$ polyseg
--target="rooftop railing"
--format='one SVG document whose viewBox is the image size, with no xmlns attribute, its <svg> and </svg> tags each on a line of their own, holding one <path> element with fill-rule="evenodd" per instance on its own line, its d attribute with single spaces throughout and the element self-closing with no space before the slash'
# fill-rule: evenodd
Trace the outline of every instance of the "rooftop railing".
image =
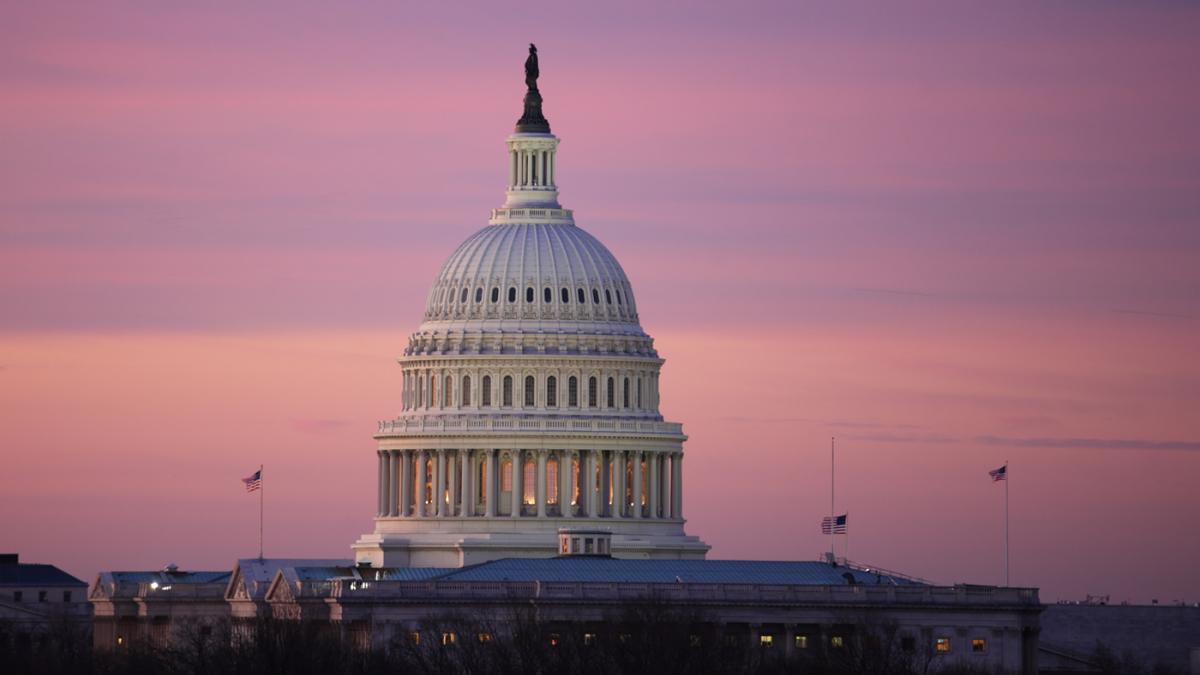
<svg viewBox="0 0 1200 675">
<path fill-rule="evenodd" d="M 479 433 L 541 431 L 555 431 L 589 433 L 614 433 L 644 435 L 677 436 L 682 435 L 682 423 L 640 420 L 584 419 L 556 419 L 552 418 L 532 419 L 506 418 L 441 418 L 403 417 L 378 422 L 379 435 L 421 433 Z"/>
</svg>

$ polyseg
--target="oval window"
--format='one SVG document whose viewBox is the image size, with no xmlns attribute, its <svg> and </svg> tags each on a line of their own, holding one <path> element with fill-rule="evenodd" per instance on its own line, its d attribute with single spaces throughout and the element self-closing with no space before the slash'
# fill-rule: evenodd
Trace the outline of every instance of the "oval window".
<svg viewBox="0 0 1200 675">
<path fill-rule="evenodd" d="M 544 303 L 548 304 L 552 302 L 553 294 L 552 296 L 552 291 L 548 286 L 544 290 Z"/>
<path fill-rule="evenodd" d="M 515 287 L 510 287 L 508 294 L 508 303 L 516 303 L 517 290 Z"/>
<path fill-rule="evenodd" d="M 620 290 L 619 289 L 615 291 L 616 298 L 617 300 L 617 304 L 620 305 L 622 304 L 622 298 Z"/>
<path fill-rule="evenodd" d="M 610 290 L 606 288 L 605 292 L 606 302 L 609 305 L 613 304 L 612 303 L 612 295 Z"/>
<path fill-rule="evenodd" d="M 577 288 L 577 297 L 578 303 L 582 304 L 586 304 L 586 297 L 585 292 L 583 288 Z"/>
<path fill-rule="evenodd" d="M 596 288 L 592 290 L 593 300 L 594 304 L 600 304 L 600 297 L 599 292 Z"/>
<path fill-rule="evenodd" d="M 526 303 L 534 303 L 535 292 L 532 287 L 528 287 L 526 293 L 526 297 L 525 299 Z"/>
<path fill-rule="evenodd" d="M 495 303 L 499 301 L 499 289 L 496 287 L 494 287 L 491 292 L 491 303 Z"/>
<path fill-rule="evenodd" d="M 570 297 L 568 289 L 565 287 L 561 289 L 561 299 L 562 303 L 566 304 L 570 302 Z"/>
<path fill-rule="evenodd" d="M 481 288 L 477 288 L 475 296 L 475 303 L 482 303 L 483 289 Z"/>
</svg>

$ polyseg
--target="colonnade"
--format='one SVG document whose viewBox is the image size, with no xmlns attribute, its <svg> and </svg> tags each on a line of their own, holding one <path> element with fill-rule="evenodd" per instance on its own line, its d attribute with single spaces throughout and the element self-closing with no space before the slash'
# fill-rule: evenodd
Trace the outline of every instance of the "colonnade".
<svg viewBox="0 0 1200 675">
<path fill-rule="evenodd" d="M 378 517 L 394 518 L 499 517 L 522 518 L 527 517 L 659 519 L 682 519 L 682 450 L 531 450 L 511 448 L 507 449 L 403 449 L 379 451 Z"/>
<path fill-rule="evenodd" d="M 523 148 L 515 145 L 510 151 L 509 190 L 534 187 L 553 188 L 555 184 L 555 164 L 556 150 L 549 148 Z"/>
</svg>

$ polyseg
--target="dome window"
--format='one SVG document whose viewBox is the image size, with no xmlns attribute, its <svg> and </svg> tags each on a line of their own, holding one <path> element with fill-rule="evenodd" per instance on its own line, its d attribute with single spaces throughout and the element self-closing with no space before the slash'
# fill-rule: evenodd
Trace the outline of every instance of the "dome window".
<svg viewBox="0 0 1200 675">
<path fill-rule="evenodd" d="M 619 289 L 615 291 L 616 298 L 617 300 L 617 304 L 620 305 L 622 304 L 622 298 L 620 290 Z"/>
<path fill-rule="evenodd" d="M 597 378 L 593 376 L 588 379 L 588 407 L 593 408 L 597 407 L 598 403 L 597 388 Z"/>
<path fill-rule="evenodd" d="M 499 302 L 499 291 L 498 287 L 494 287 L 491 291 L 491 301 L 493 304 Z"/>
<path fill-rule="evenodd" d="M 448 375 L 444 379 L 443 397 L 444 397 L 443 407 L 453 407 L 452 384 L 452 376 Z"/>
<path fill-rule="evenodd" d="M 623 405 L 622 407 L 626 409 L 630 407 L 630 382 L 629 378 L 624 378 L 623 387 Z"/>
<path fill-rule="evenodd" d="M 547 378 L 546 391 L 546 403 L 547 407 L 557 407 L 557 379 L 554 375 Z"/>
<path fill-rule="evenodd" d="M 600 304 L 600 295 L 598 289 L 593 288 L 592 291 L 593 300 L 594 304 Z"/>
<path fill-rule="evenodd" d="M 532 287 L 528 287 L 526 291 L 525 298 L 525 303 L 533 303 L 535 296 L 535 292 Z"/>
<path fill-rule="evenodd" d="M 468 297 L 468 289 L 464 286 L 461 291 L 460 303 L 466 304 Z"/>
<path fill-rule="evenodd" d="M 535 378 L 532 376 L 526 376 L 524 383 L 524 407 L 535 407 Z"/>
<path fill-rule="evenodd" d="M 563 304 L 568 304 L 570 301 L 570 296 L 568 288 L 563 287 L 561 290 L 561 300 Z"/>
<path fill-rule="evenodd" d="M 511 407 L 513 404 L 513 377 L 505 375 L 502 381 L 502 407 Z"/>
<path fill-rule="evenodd" d="M 642 409 L 642 378 L 638 377 L 636 383 L 636 405 L 638 409 Z"/>
<path fill-rule="evenodd" d="M 574 376 L 570 376 L 568 382 L 568 406 L 573 408 L 578 407 L 578 379 Z"/>
<path fill-rule="evenodd" d="M 615 408 L 615 384 L 613 378 L 609 377 L 607 381 L 606 402 L 608 408 Z"/>
<path fill-rule="evenodd" d="M 475 299 L 475 303 L 482 303 L 483 291 L 482 287 L 476 288 Z"/>
<path fill-rule="evenodd" d="M 552 289 L 547 286 L 544 290 L 543 299 L 545 304 L 548 304 L 552 303 L 553 299 Z"/>
<path fill-rule="evenodd" d="M 515 287 L 511 287 L 508 291 L 508 301 L 510 304 L 517 302 L 517 290 Z"/>
<path fill-rule="evenodd" d="M 492 399 L 492 379 L 489 375 L 485 375 L 482 379 L 480 396 L 481 400 L 481 407 L 490 407 Z"/>
<path fill-rule="evenodd" d="M 606 304 L 611 305 L 613 301 L 612 296 L 611 290 L 605 289 Z"/>
<path fill-rule="evenodd" d="M 469 375 L 464 375 L 463 377 L 461 390 L 460 394 L 462 406 L 471 406 L 471 380 Z"/>
<path fill-rule="evenodd" d="M 585 292 L 583 288 L 577 288 L 577 299 L 579 304 L 586 304 L 586 296 Z"/>
</svg>

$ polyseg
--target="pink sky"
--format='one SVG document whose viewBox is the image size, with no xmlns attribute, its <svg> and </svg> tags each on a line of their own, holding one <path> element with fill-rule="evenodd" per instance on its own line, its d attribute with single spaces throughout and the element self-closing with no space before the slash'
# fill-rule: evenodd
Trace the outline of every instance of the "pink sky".
<svg viewBox="0 0 1200 675">
<path fill-rule="evenodd" d="M 329 6 L 35 5 L 6 9 L 0 45 L 0 547 L 90 578 L 100 568 L 225 568 L 256 551 L 256 504 L 237 479 L 267 464 L 267 554 L 345 556 L 374 509 L 374 423 L 399 410 L 399 352 L 420 320 L 427 288 L 443 259 L 503 201 L 504 138 L 519 115 L 525 43 L 538 42 L 546 113 L 563 142 L 559 156 L 563 203 L 620 258 L 636 289 L 643 322 L 665 358 L 663 413 L 686 425 L 688 530 L 713 544 L 713 558 L 815 558 L 827 544 L 816 527 L 828 507 L 828 437 L 839 436 L 838 504 L 852 513 L 851 558 L 943 581 L 1003 582 L 1003 490 L 985 472 L 1011 461 L 1013 584 L 1040 586 L 1047 601 L 1110 592 L 1115 599 L 1200 601 L 1191 578 L 1200 561 L 1200 171 L 1200 9 L 1187 3 L 869 6 L 589 4 L 504 5 L 438 10 L 381 3 Z"/>
</svg>

